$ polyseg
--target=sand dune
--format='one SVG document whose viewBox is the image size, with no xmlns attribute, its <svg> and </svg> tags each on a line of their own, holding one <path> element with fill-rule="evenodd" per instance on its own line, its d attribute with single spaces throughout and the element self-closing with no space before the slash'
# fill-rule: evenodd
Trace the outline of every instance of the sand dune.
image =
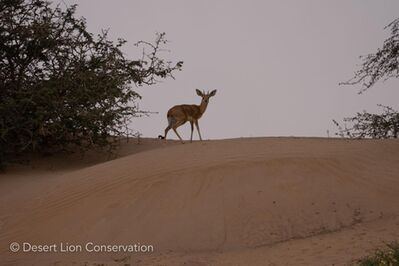
<svg viewBox="0 0 399 266">
<path fill-rule="evenodd" d="M 371 140 L 353 141 L 337 139 L 299 138 L 252 138 L 198 142 L 182 145 L 172 141 L 146 140 L 140 145 L 124 146 L 120 158 L 109 161 L 100 156 L 93 156 L 83 160 L 59 158 L 38 160 L 36 170 L 26 167 L 12 168 L 0 177 L 0 256 L 4 264 L 67 265 L 71 262 L 111 265 L 226 265 L 343 265 L 387 241 L 399 238 L 399 140 Z M 88 242 L 114 244 L 140 243 L 153 245 L 155 250 L 152 254 L 111 253 L 47 253 L 35 254 L 9 251 L 9 244 L 14 241 L 40 244 L 65 242 L 78 244 Z M 53 159 L 50 169 L 44 166 Z"/>
</svg>

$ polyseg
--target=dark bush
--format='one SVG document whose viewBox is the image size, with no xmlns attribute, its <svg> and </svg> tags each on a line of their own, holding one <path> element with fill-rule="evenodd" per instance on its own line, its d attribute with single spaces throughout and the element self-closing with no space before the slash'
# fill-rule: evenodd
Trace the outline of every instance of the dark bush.
<svg viewBox="0 0 399 266">
<path fill-rule="evenodd" d="M 128 124 L 131 118 L 143 114 L 137 107 L 136 102 L 141 96 L 132 89 L 133 86 L 152 85 L 159 79 L 171 77 L 173 72 L 182 68 L 182 62 L 173 64 L 157 57 L 160 47 L 166 43 L 163 33 L 157 35 L 154 43 L 140 42 L 136 44 L 149 49 L 140 60 L 128 60 L 120 49 L 126 44 L 125 40 L 120 39 L 115 43 L 109 40 L 105 31 L 95 36 L 87 31 L 85 19 L 75 17 L 76 5 L 64 9 L 52 7 L 51 3 L 41 0 L 0 0 L 0 162 L 29 151 L 47 152 L 52 151 L 67 150 L 74 146 L 84 150 L 95 146 L 112 148 L 119 136 L 131 134 Z"/>
</svg>

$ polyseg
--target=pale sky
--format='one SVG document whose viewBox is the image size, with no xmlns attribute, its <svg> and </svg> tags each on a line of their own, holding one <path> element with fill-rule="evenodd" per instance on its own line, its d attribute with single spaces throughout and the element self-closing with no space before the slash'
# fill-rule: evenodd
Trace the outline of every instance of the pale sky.
<svg viewBox="0 0 399 266">
<path fill-rule="evenodd" d="M 111 39 L 121 37 L 129 41 L 124 50 L 130 59 L 136 59 L 140 52 L 133 44 L 140 40 L 153 41 L 157 32 L 165 32 L 170 43 L 166 47 L 172 51 L 161 55 L 174 61 L 184 60 L 183 71 L 176 73 L 175 80 L 170 79 L 151 87 L 141 87 L 136 90 L 144 97 L 139 105 L 143 109 L 160 113 L 146 118 L 133 119 L 132 128 L 139 130 L 146 137 L 155 137 L 162 133 L 167 125 L 166 114 L 169 108 L 177 104 L 199 104 L 200 99 L 195 92 L 195 88 L 207 90 L 217 89 L 217 95 L 211 99 L 207 110 L 199 122 L 203 139 L 268 136 L 317 136 L 326 137 L 329 129 L 331 137 L 336 130 L 331 119 L 341 120 L 360 111 L 379 112 L 378 103 L 399 109 L 399 80 L 392 79 L 378 84 L 361 95 L 357 94 L 361 86 L 339 86 L 338 83 L 350 79 L 360 63 L 359 56 L 375 52 L 389 35 L 389 30 L 384 30 L 384 26 L 399 16 L 399 0 L 286 0 L 262 1 L 170 0 L 166 1 L 144 0 L 63 0 L 67 4 L 78 4 L 78 15 L 87 18 L 89 31 L 96 33 L 109 28 Z M 190 127 L 188 122 L 177 130 L 186 140 L 190 135 Z M 170 132 L 168 136 L 177 139 L 174 133 Z M 195 131 L 194 138 L 199 139 Z"/>
</svg>

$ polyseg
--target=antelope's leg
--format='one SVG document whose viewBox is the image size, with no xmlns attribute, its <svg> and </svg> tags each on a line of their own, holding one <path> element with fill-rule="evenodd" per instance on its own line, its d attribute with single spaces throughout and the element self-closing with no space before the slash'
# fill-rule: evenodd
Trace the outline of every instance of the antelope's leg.
<svg viewBox="0 0 399 266">
<path fill-rule="evenodd" d="M 180 135 L 178 133 L 176 129 L 180 126 L 184 124 L 186 121 L 179 121 L 181 122 L 177 122 L 172 126 L 174 127 L 172 127 L 174 131 L 182 143 L 183 145 L 184 143 L 184 142 Z"/>
<path fill-rule="evenodd" d="M 170 129 L 171 129 L 171 127 L 169 124 L 165 130 L 164 138 L 166 141 L 167 134 Z"/>
<path fill-rule="evenodd" d="M 193 127 L 193 123 L 194 122 L 190 121 L 191 127 L 191 135 L 190 142 L 192 142 L 193 135 L 194 125 Z"/>
<path fill-rule="evenodd" d="M 184 143 L 184 142 L 181 137 L 178 133 L 176 129 L 177 128 L 173 128 L 174 131 L 182 143 L 183 145 Z"/>
<path fill-rule="evenodd" d="M 202 139 L 199 126 L 198 121 L 195 121 L 195 123 L 199 136 L 199 137 L 202 142 Z"/>
</svg>

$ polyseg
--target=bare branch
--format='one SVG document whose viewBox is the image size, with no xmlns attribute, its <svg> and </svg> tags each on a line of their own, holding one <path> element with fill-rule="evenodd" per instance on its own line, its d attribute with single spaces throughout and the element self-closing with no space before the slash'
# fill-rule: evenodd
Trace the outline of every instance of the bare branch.
<svg viewBox="0 0 399 266">
<path fill-rule="evenodd" d="M 385 29 L 390 28 L 391 36 L 385 40 L 382 48 L 378 49 L 376 53 L 361 57 L 362 63 L 360 69 L 354 73 L 354 77 L 345 82 L 340 83 L 340 85 L 350 85 L 361 84 L 362 87 L 358 94 L 362 93 L 371 87 L 380 80 L 386 80 L 390 78 L 399 78 L 399 18 L 393 21 L 384 28 Z"/>
</svg>

